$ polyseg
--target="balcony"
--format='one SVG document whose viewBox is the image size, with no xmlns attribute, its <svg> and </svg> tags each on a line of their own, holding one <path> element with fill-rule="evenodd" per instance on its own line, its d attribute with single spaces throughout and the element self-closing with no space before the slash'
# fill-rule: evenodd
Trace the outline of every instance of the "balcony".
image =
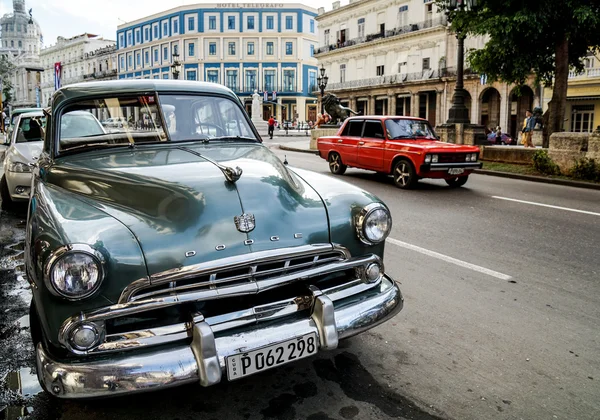
<svg viewBox="0 0 600 420">
<path fill-rule="evenodd" d="M 330 52 L 357 45 L 368 43 L 379 40 L 393 37 L 435 27 L 447 25 L 447 19 L 445 15 L 443 15 L 421 22 L 415 23 L 376 33 L 338 43 L 329 45 L 317 49 L 314 54 L 316 55 Z"/>
<path fill-rule="evenodd" d="M 573 71 L 569 72 L 569 79 L 575 79 L 579 80 L 583 79 L 600 77 L 600 68 L 588 68 L 583 71 L 584 72 L 579 72 Z"/>
<path fill-rule="evenodd" d="M 406 83 L 423 81 L 444 78 L 448 77 L 451 78 L 456 76 L 456 68 L 452 67 L 446 67 L 439 69 L 424 70 L 420 72 L 406 73 L 399 73 L 391 75 L 384 75 L 371 78 L 361 79 L 339 83 L 331 83 L 327 85 L 327 91 L 375 87 L 379 87 L 389 85 L 400 85 Z M 464 76 L 475 76 L 478 74 L 469 69 L 464 69 Z"/>
</svg>

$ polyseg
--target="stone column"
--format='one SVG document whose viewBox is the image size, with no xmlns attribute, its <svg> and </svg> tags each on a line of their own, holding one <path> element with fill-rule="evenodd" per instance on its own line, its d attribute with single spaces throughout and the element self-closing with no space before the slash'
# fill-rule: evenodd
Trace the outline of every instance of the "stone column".
<svg viewBox="0 0 600 420">
<path fill-rule="evenodd" d="M 355 96 L 350 96 L 349 99 L 349 106 L 352 110 L 356 111 L 357 101 Z"/>
<path fill-rule="evenodd" d="M 507 132 L 508 128 L 508 123 L 510 116 L 510 98 L 509 85 L 505 83 L 500 91 L 501 98 L 500 107 L 500 122 L 499 124 L 503 132 Z"/>
<path fill-rule="evenodd" d="M 390 115 L 396 115 L 396 108 L 397 98 L 396 94 L 392 94 L 394 93 L 388 95 L 388 110 L 387 114 Z"/>
<path fill-rule="evenodd" d="M 436 120 L 435 122 L 436 126 L 444 123 L 445 122 L 443 108 L 442 110 L 443 91 L 441 90 L 436 90 Z"/>
<path fill-rule="evenodd" d="M 303 122 L 307 120 L 306 109 L 306 98 L 302 97 L 298 97 L 296 100 L 296 104 L 298 116 L 298 121 Z"/>
<path fill-rule="evenodd" d="M 412 93 L 411 102 L 411 107 L 410 116 L 417 117 L 419 116 L 419 93 Z"/>
<path fill-rule="evenodd" d="M 375 98 L 373 95 L 369 95 L 368 100 L 368 104 L 367 115 L 374 115 L 375 113 Z"/>
</svg>

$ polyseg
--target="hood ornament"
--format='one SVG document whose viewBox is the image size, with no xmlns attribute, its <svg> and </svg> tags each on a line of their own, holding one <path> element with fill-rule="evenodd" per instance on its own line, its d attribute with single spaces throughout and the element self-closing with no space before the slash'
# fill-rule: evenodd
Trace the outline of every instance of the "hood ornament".
<svg viewBox="0 0 600 420">
<path fill-rule="evenodd" d="M 240 232 L 247 233 L 251 231 L 255 228 L 255 215 L 245 213 L 240 216 L 234 216 L 234 220 L 236 227 Z"/>
<path fill-rule="evenodd" d="M 194 155 L 203 159 L 211 163 L 221 170 L 227 181 L 234 183 L 240 178 L 243 172 L 241 168 L 238 165 L 235 169 L 231 167 L 223 165 L 214 160 L 203 155 L 195 151 L 185 147 L 179 147 L 180 150 L 183 150 Z"/>
</svg>

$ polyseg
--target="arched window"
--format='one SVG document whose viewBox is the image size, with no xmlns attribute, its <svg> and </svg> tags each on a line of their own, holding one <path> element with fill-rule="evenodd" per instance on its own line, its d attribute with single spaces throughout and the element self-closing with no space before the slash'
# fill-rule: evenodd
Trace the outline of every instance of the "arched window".
<svg viewBox="0 0 600 420">
<path fill-rule="evenodd" d="M 99 63 L 99 71 L 102 72 L 102 63 Z"/>
</svg>

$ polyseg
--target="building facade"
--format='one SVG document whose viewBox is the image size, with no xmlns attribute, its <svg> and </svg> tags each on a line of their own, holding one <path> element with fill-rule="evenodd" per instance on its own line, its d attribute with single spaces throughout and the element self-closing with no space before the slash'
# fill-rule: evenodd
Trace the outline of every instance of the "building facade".
<svg viewBox="0 0 600 420">
<path fill-rule="evenodd" d="M 244 101 L 247 111 L 251 113 L 252 94 L 256 90 L 262 94 L 266 93 L 267 101 L 263 102 L 262 118 L 267 120 L 270 115 L 275 115 L 282 120 L 315 121 L 317 108 L 316 99 L 312 92 L 316 89 L 317 61 L 313 55 L 318 43 L 318 28 L 315 20 L 316 10 L 300 4 L 258 3 L 219 3 L 181 6 L 119 26 L 117 32 L 118 71 L 120 78 L 174 78 L 174 62 L 182 63 L 178 75 L 180 79 L 204 81 L 224 84 L 233 90 Z"/>
<path fill-rule="evenodd" d="M 90 34 L 85 33 L 71 38 L 58 37 L 56 44 L 40 50 L 40 62 L 44 70 L 41 77 L 41 85 L 42 102 L 45 107 L 56 90 L 55 77 L 56 71 L 60 79 L 60 87 L 79 82 L 98 79 L 117 79 L 116 41 L 109 40 Z"/>
<path fill-rule="evenodd" d="M 337 95 L 342 103 L 363 114 L 390 115 L 407 115 L 425 118 L 434 126 L 445 123 L 451 106 L 456 77 L 457 39 L 450 31 L 446 17 L 435 5 L 434 0 L 351 0 L 348 5 L 341 6 L 339 1 L 334 2 L 330 11 L 320 8 L 316 19 L 319 23 L 320 45 L 315 55 L 326 70 L 329 80 L 326 91 Z M 464 84 L 467 92 L 466 104 L 469 109 L 471 122 L 483 125 L 490 129 L 501 125 L 503 131 L 516 136 L 527 109 L 540 104 L 541 89 L 531 83 L 527 86 L 517 87 L 499 83 L 487 84 L 485 77 L 475 74 L 466 67 Z M 485 40 L 480 37 L 465 39 L 465 50 L 484 47 Z"/>
<path fill-rule="evenodd" d="M 585 68 L 582 72 L 570 71 L 569 76 L 567 94 L 567 104 L 565 115 L 564 130 L 575 132 L 591 132 L 600 128 L 600 58 L 591 53 L 584 61 Z M 552 89 L 547 87 L 544 91 L 544 111 L 547 107 L 552 95 Z"/>
<path fill-rule="evenodd" d="M 13 0 L 13 12 L 5 15 L 0 19 L 1 34 L 0 39 L 0 55 L 5 56 L 16 68 L 10 78 L 13 86 L 11 107 L 35 107 L 40 101 L 40 83 L 42 70 L 39 60 L 39 53 L 42 47 L 42 33 L 39 24 L 26 11 L 25 0 Z"/>
</svg>

